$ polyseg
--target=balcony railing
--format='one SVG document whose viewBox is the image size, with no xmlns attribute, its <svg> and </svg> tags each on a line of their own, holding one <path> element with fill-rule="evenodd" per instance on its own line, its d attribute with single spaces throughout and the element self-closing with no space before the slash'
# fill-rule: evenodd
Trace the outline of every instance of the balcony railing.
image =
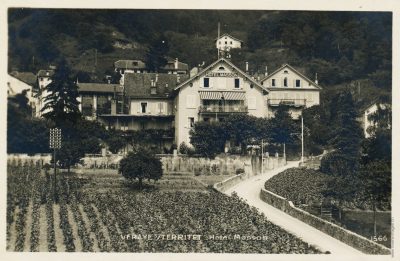
<svg viewBox="0 0 400 261">
<path fill-rule="evenodd" d="M 204 106 L 200 106 L 199 108 L 199 112 L 202 113 L 244 113 L 248 112 L 248 107 L 243 105 L 232 106 L 227 106 L 211 105 L 208 105 Z"/>
<path fill-rule="evenodd" d="M 272 106 L 276 106 L 283 105 L 299 107 L 307 105 L 306 104 L 306 99 L 268 99 L 268 105 Z"/>
</svg>

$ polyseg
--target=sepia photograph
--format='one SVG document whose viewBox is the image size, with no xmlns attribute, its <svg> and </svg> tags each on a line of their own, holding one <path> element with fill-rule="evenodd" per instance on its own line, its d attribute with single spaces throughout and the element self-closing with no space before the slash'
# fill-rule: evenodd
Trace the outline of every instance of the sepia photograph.
<svg viewBox="0 0 400 261">
<path fill-rule="evenodd" d="M 259 8 L 182 8 L 178 7 L 164 8 L 99 8 L 33 7 L 28 5 L 6 7 L 7 91 L 4 107 L 7 117 L 2 121 L 6 129 L 4 170 L 5 193 L 4 212 L 5 252 L 153 253 L 254 254 L 267 258 L 272 254 L 326 258 L 338 256 L 373 256 L 394 257 L 394 220 L 392 194 L 392 122 L 393 51 L 394 11 L 348 10 L 295 10 Z"/>
</svg>

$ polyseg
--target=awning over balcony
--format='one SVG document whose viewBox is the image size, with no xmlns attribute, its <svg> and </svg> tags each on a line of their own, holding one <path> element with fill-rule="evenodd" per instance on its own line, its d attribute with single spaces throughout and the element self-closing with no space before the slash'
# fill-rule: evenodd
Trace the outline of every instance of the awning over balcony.
<svg viewBox="0 0 400 261">
<path fill-rule="evenodd" d="M 199 91 L 200 97 L 203 100 L 222 100 L 220 99 L 229 100 L 245 100 L 245 92 L 241 92 L 219 91 Z"/>
</svg>

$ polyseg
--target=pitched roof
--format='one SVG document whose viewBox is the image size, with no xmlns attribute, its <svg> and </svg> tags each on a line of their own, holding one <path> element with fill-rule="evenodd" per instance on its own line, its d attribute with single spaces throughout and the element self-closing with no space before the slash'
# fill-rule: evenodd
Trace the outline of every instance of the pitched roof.
<svg viewBox="0 0 400 261">
<path fill-rule="evenodd" d="M 219 37 L 215 38 L 215 42 L 216 41 L 222 38 L 223 37 L 227 36 L 237 41 L 243 42 L 243 41 L 226 33 L 223 34 Z"/>
<path fill-rule="evenodd" d="M 283 64 L 282 66 L 267 76 L 260 80 L 260 82 L 263 82 L 279 72 L 285 68 L 288 68 L 292 70 L 299 75 L 304 78 L 308 81 L 314 86 L 319 89 L 323 89 L 321 87 L 312 80 L 308 78 L 308 77 L 301 73 L 293 67 L 288 64 Z"/>
<path fill-rule="evenodd" d="M 38 74 L 37 72 L 37 77 L 50 77 L 54 75 L 54 70 L 39 70 Z"/>
<path fill-rule="evenodd" d="M 119 60 L 115 62 L 114 63 L 114 67 L 120 69 L 145 69 L 147 68 L 145 63 L 143 61 L 139 60 Z"/>
<path fill-rule="evenodd" d="M 114 93 L 114 91 L 118 92 L 122 92 L 123 91 L 123 87 L 121 85 L 117 84 L 97 83 L 78 83 L 78 90 L 79 92 L 104 93 Z"/>
<path fill-rule="evenodd" d="M 177 79 L 179 78 L 179 82 L 184 81 L 190 76 L 186 75 L 158 73 L 125 73 L 124 80 L 124 85 L 125 91 L 127 96 L 141 98 L 165 98 L 170 96 L 174 90 L 178 83 Z M 157 77 L 156 88 L 156 94 L 151 94 L 151 82 L 156 80 Z"/>
<path fill-rule="evenodd" d="M 178 68 L 175 68 L 175 60 L 169 60 L 165 66 L 162 68 L 165 70 L 183 70 L 188 71 L 189 69 L 189 68 L 188 64 L 178 61 Z"/>
<path fill-rule="evenodd" d="M 10 73 L 10 75 L 23 82 L 29 85 L 34 86 L 36 82 L 37 78 L 33 73 L 29 72 L 22 72 L 14 71 Z"/>
<path fill-rule="evenodd" d="M 222 57 L 211 64 L 187 80 L 178 85 L 175 89 L 176 90 L 177 90 L 183 86 L 197 78 L 201 75 L 205 73 L 211 68 L 220 62 L 224 62 L 229 65 L 240 74 L 245 78 L 263 90 L 269 92 L 267 88 L 263 86 L 258 82 L 252 78 L 253 77 L 246 73 L 241 70 L 231 62 L 228 60 Z"/>
</svg>

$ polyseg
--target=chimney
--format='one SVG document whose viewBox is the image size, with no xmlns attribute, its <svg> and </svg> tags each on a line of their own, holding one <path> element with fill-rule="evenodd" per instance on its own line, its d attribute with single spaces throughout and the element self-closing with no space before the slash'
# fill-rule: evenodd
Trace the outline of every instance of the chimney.
<svg viewBox="0 0 400 261">
<path fill-rule="evenodd" d="M 246 65 L 245 69 L 246 73 L 249 71 L 249 64 L 246 60 Z"/>
<path fill-rule="evenodd" d="M 268 76 L 268 68 L 269 67 L 265 66 L 265 76 Z"/>
<path fill-rule="evenodd" d="M 315 83 L 318 84 L 318 76 L 316 72 L 315 75 Z"/>
<path fill-rule="evenodd" d="M 180 83 L 180 76 L 181 75 L 177 74 L 177 83 Z"/>
<path fill-rule="evenodd" d="M 178 69 L 178 62 L 179 62 L 177 57 L 176 59 L 175 57 L 174 68 L 177 69 Z"/>
<path fill-rule="evenodd" d="M 158 81 L 158 72 L 155 76 L 155 83 L 159 82 Z"/>
<path fill-rule="evenodd" d="M 151 79 L 151 87 L 152 87 L 156 86 L 154 85 L 154 81 L 155 80 Z"/>
</svg>

